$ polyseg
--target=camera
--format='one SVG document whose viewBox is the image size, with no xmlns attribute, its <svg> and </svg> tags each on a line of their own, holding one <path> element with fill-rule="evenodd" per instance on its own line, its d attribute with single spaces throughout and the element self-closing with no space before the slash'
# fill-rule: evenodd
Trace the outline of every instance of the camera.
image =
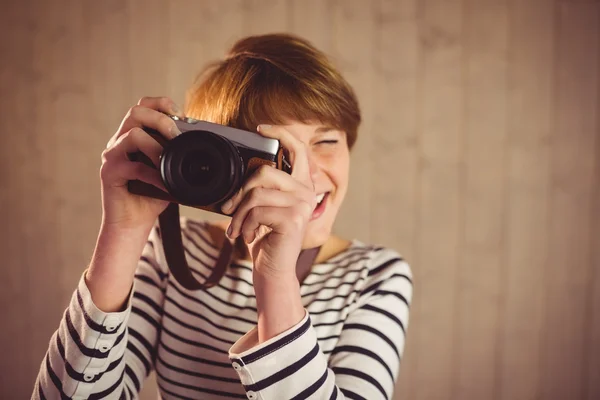
<svg viewBox="0 0 600 400">
<path fill-rule="evenodd" d="M 144 128 L 147 133 L 163 146 L 159 169 L 162 180 L 168 192 L 166 193 L 152 185 L 137 180 L 128 182 L 128 190 L 132 193 L 165 200 L 175 203 L 221 214 L 221 205 L 238 191 L 249 175 L 262 165 L 269 165 L 290 173 L 291 169 L 278 140 L 264 137 L 257 133 L 190 118 L 181 118 L 170 115 L 182 134 L 168 141 L 156 130 Z M 149 158 L 142 153 L 129 153 L 130 160 L 142 162 L 151 167 L 156 168 Z"/>
</svg>

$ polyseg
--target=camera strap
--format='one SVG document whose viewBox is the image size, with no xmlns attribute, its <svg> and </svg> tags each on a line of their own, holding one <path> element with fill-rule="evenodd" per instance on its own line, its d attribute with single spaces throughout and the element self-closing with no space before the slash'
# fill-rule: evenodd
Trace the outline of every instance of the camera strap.
<svg viewBox="0 0 600 400">
<path fill-rule="evenodd" d="M 187 262 L 182 241 L 179 208 L 178 204 L 174 203 L 169 203 L 168 207 L 159 215 L 159 226 L 165 257 L 170 271 L 174 278 L 185 288 L 189 290 L 194 290 L 207 289 L 216 285 L 224 275 L 232 259 L 234 248 L 234 243 L 227 238 L 225 238 L 215 265 L 211 273 L 204 283 L 199 282 L 192 274 Z M 302 281 L 308 274 L 321 248 L 319 247 L 301 251 L 297 261 L 296 270 L 299 281 Z"/>
</svg>

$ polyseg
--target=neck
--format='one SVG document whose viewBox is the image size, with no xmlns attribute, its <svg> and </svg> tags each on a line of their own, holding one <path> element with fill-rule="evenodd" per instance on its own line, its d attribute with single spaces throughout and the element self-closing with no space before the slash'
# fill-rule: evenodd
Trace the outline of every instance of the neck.
<svg viewBox="0 0 600 400">
<path fill-rule="evenodd" d="M 349 240 L 343 239 L 337 236 L 331 235 L 326 242 L 322 245 L 318 255 L 315 261 L 316 264 L 324 262 L 344 251 L 352 244 Z"/>
</svg>

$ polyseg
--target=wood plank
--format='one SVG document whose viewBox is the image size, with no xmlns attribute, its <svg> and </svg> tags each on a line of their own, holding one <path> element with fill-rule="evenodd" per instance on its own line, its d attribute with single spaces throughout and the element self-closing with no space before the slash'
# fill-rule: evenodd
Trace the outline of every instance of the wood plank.
<svg viewBox="0 0 600 400">
<path fill-rule="evenodd" d="M 333 31 L 332 20 L 332 2 L 320 0 L 289 0 L 289 11 L 288 31 L 308 40 L 320 50 L 328 54 L 331 50 L 332 46 Z"/>
<path fill-rule="evenodd" d="M 590 260 L 590 285 L 588 291 L 588 296 L 587 315 L 589 326 L 585 344 L 588 356 L 586 368 L 587 368 L 586 378 L 587 382 L 585 389 L 587 393 L 587 400 L 594 400 L 600 397 L 600 381 L 597 376 L 600 376 L 600 358 L 594 355 L 600 354 L 600 113 L 597 111 L 600 110 L 600 72 L 597 71 L 596 76 L 597 87 L 595 129 L 596 140 L 595 151 L 596 158 L 594 192 L 592 203 L 593 226 L 592 237 L 592 252 Z M 597 47 L 597 63 L 600 52 L 600 48 Z M 600 19 L 600 8 L 597 12 Z"/>
<path fill-rule="evenodd" d="M 585 388 L 587 395 L 586 400 L 594 400 L 600 397 L 600 381 L 597 376 L 600 376 L 600 359 L 595 355 L 600 354 L 600 116 L 596 112 L 596 147 L 595 145 L 596 156 L 594 192 L 592 204 L 593 225 L 592 238 L 592 252 L 590 260 L 591 273 L 588 294 L 587 316 L 589 325 L 585 346 L 588 355 L 586 377 L 587 382 Z M 600 110 L 600 79 L 598 79 L 599 72 L 596 79 L 598 83 L 598 93 L 596 110 Z"/>
<path fill-rule="evenodd" d="M 464 231 L 461 246 L 460 265 L 458 269 L 458 277 L 456 321 L 456 343 L 452 394 L 454 399 L 495 399 L 496 365 L 493 361 L 496 356 L 496 344 L 498 340 L 499 307 L 503 293 L 504 224 L 506 195 L 505 191 L 507 123 L 507 78 L 508 10 L 507 1 L 494 1 L 468 0 L 465 5 L 464 28 L 465 48 L 464 52 L 465 68 L 465 138 L 463 183 Z"/>
<path fill-rule="evenodd" d="M 454 346 L 456 288 L 459 254 L 458 249 L 460 237 L 464 228 L 461 206 L 463 198 L 461 177 L 464 139 L 462 132 L 464 106 L 463 81 L 463 70 L 462 1 L 429 0 L 419 3 L 422 61 L 419 77 L 421 91 L 417 100 L 419 104 L 419 173 L 416 245 L 417 249 L 413 264 L 417 281 L 412 310 L 411 346 L 418 355 L 413 380 L 413 387 L 408 397 L 412 399 L 442 399 L 448 397 L 448 392 L 453 384 L 452 370 L 456 356 Z"/>
<path fill-rule="evenodd" d="M 555 1 L 566 3 L 600 3 L 600 0 L 557 0 Z"/>
<path fill-rule="evenodd" d="M 553 10 L 545 0 L 523 2 L 515 0 L 510 2 L 510 17 L 511 23 L 508 78 L 508 180 L 506 190 L 508 197 L 506 224 L 506 246 L 504 280 L 506 287 L 505 302 L 500 310 L 501 316 L 501 334 L 496 361 L 499 369 L 496 388 L 499 399 L 529 399 L 542 398 L 540 392 L 540 358 L 543 351 L 540 344 L 545 327 L 543 322 L 545 268 L 547 263 L 549 218 L 548 195 L 550 172 L 550 137 L 552 106 L 552 83 L 553 41 Z"/>
<path fill-rule="evenodd" d="M 277 33 L 286 31 L 289 27 L 291 18 L 290 14 L 291 8 L 287 0 L 246 0 L 241 3 L 243 17 L 242 26 L 244 35 L 255 35 L 269 33 Z"/>
<path fill-rule="evenodd" d="M 67 49 L 59 49 L 54 46 L 66 45 L 75 23 L 68 20 L 68 14 L 62 11 L 70 6 L 67 0 L 57 4 L 37 3 L 31 11 L 37 28 L 32 46 L 32 65 L 39 79 L 32 94 L 32 103 L 30 122 L 30 136 L 21 159 L 32 160 L 19 168 L 22 178 L 21 187 L 23 198 L 14 206 L 23 219 L 23 237 L 19 245 L 24 253 L 22 268 L 27 272 L 28 293 L 33 294 L 25 303 L 29 309 L 30 328 L 27 332 L 28 343 L 26 347 L 29 358 L 31 373 L 28 377 L 29 383 L 18 390 L 30 391 L 45 354 L 51 335 L 58 327 L 61 316 L 75 287 L 72 283 L 78 279 L 90 255 L 82 262 L 74 280 L 70 279 L 70 263 L 76 263 L 77 249 L 73 249 L 75 241 L 69 243 L 70 252 L 65 244 L 70 238 L 62 218 L 68 211 L 69 203 L 64 199 L 77 197 L 75 186 L 64 186 L 63 168 L 65 164 L 62 151 L 73 150 L 61 143 L 65 130 L 74 129 L 77 134 L 86 134 L 79 131 L 79 109 L 75 106 L 59 113 L 61 102 L 72 95 L 76 97 L 84 91 L 66 75 L 62 67 L 68 63 L 77 64 L 69 58 L 75 55 L 64 56 Z M 75 176 L 72 163 L 68 170 L 71 177 Z M 66 126 L 69 119 L 73 119 L 73 124 Z M 82 226 L 76 226 L 71 231 L 77 231 Z"/>
<path fill-rule="evenodd" d="M 334 232 L 344 237 L 351 238 L 357 238 L 367 242 L 371 242 L 371 220 L 370 211 L 372 206 L 371 185 L 373 180 L 372 169 L 372 160 L 373 154 L 372 143 L 373 97 L 373 54 L 374 22 L 373 18 L 374 8 L 372 3 L 359 0 L 335 1 L 333 5 L 333 37 L 331 53 L 333 61 L 356 92 L 361 109 L 363 121 L 359 130 L 357 141 L 351 153 L 350 181 L 347 195 L 334 226 Z"/>
<path fill-rule="evenodd" d="M 132 71 L 130 84 L 133 98 L 136 100 L 144 96 L 169 96 L 168 68 L 171 61 L 170 44 L 171 26 L 181 28 L 181 24 L 176 24 L 170 19 L 183 18 L 189 13 L 176 12 L 182 5 L 178 5 L 171 10 L 168 2 L 161 0 L 128 0 L 128 8 L 133 11 L 128 13 L 127 34 L 129 49 L 129 59 Z M 178 61 L 184 65 L 183 57 Z M 190 21 L 181 21 L 185 24 Z M 190 10 L 193 15 L 195 10 Z"/>
<path fill-rule="evenodd" d="M 589 283 L 591 278 L 592 210 L 594 162 L 597 155 L 595 146 L 598 110 L 598 87 L 600 23 L 598 3 L 558 3 L 557 55 L 555 60 L 554 127 L 552 134 L 552 168 L 549 239 L 549 259 L 547 264 L 545 330 L 542 384 L 544 397 L 561 398 L 584 398 L 586 366 L 589 349 L 585 347 L 587 332 L 589 328 L 587 311 Z"/>
<path fill-rule="evenodd" d="M 0 294 L 3 315 L 6 321 L 0 334 L 0 372 L 0 398 L 9 398 L 13 395 L 23 399 L 31 395 L 33 369 L 39 369 L 41 358 L 34 367 L 34 354 L 28 350 L 32 339 L 31 298 L 28 265 L 31 255 L 25 254 L 22 246 L 35 244 L 26 238 L 33 225 L 26 221 L 28 213 L 23 205 L 36 206 L 37 199 L 25 190 L 28 181 L 39 181 L 39 147 L 35 143 L 35 132 L 31 125 L 35 123 L 35 111 L 38 105 L 36 88 L 41 76 L 33 64 L 33 45 L 39 28 L 34 14 L 29 12 L 30 1 L 10 3 L 4 6 L 0 18 L 0 49 L 6 62 L 0 63 L 0 92 L 11 95 L 0 97 L 2 116 L 0 123 L 3 144 L 0 150 L 0 176 L 2 188 L 0 192 L 0 217 L 4 223 L 4 228 L 0 233 L 0 250 L 3 255 L 2 275 L 3 279 Z M 39 218 L 39 211 L 34 215 Z M 37 234 L 38 241 L 41 235 Z"/>
</svg>

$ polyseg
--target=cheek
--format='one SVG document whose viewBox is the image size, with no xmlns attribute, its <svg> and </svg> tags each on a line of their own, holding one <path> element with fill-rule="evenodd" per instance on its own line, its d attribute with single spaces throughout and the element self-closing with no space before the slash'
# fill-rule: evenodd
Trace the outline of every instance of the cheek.
<svg viewBox="0 0 600 400">
<path fill-rule="evenodd" d="M 343 197 L 347 189 L 349 179 L 350 157 L 349 152 L 347 148 L 328 151 L 324 151 L 316 155 L 315 158 L 318 158 L 321 169 L 335 187 L 336 193 L 336 197 Z"/>
<path fill-rule="evenodd" d="M 349 168 L 350 170 L 349 155 L 345 155 L 340 157 L 332 168 L 332 176 L 338 192 L 340 195 L 344 195 L 346 193 L 349 181 Z"/>
</svg>

